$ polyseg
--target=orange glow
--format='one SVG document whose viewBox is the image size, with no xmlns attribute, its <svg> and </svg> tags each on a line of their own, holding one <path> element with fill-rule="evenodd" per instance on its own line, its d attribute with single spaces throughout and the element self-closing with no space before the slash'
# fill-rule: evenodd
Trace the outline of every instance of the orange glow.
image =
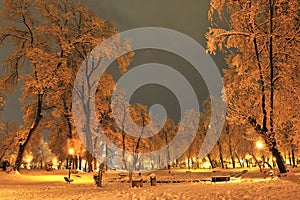
<svg viewBox="0 0 300 200">
<path fill-rule="evenodd" d="M 70 149 L 69 150 L 69 154 L 72 155 L 74 154 L 74 149 L 72 148 Z"/>
<path fill-rule="evenodd" d="M 259 149 L 262 149 L 264 146 L 262 142 L 261 141 L 257 141 L 256 143 L 256 147 Z"/>
</svg>

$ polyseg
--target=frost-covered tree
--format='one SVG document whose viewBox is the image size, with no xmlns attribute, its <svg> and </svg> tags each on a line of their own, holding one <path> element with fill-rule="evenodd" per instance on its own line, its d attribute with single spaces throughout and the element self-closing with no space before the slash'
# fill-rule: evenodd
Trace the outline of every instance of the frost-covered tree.
<svg viewBox="0 0 300 200">
<path fill-rule="evenodd" d="M 42 170 L 44 163 L 52 161 L 52 160 L 54 157 L 54 156 L 49 148 L 48 143 L 42 140 L 41 141 L 36 144 L 38 144 L 37 146 L 32 148 L 32 152 L 31 150 L 33 156 L 33 160 L 32 161 L 36 163 L 39 163 L 39 166 Z"/>
<path fill-rule="evenodd" d="M 200 113 L 196 112 L 195 110 L 191 109 L 192 110 L 188 110 L 184 113 L 184 117 L 182 119 L 178 124 L 178 129 L 179 129 L 183 130 L 184 134 L 183 140 L 177 141 L 181 143 L 178 145 L 182 145 L 188 147 L 184 153 L 185 154 L 181 155 L 181 159 L 187 160 L 187 165 L 189 170 L 192 164 L 193 165 L 195 160 L 193 159 L 198 157 L 200 148 L 202 144 L 203 138 L 203 133 L 202 133 L 200 128 L 199 127 L 198 120 L 200 116 Z"/>
<path fill-rule="evenodd" d="M 80 135 L 84 145 L 87 147 L 87 153 L 91 155 L 87 156 L 91 158 L 96 156 L 100 153 L 98 149 L 103 149 L 99 146 L 102 142 L 106 143 L 104 135 L 102 133 L 107 134 L 113 137 L 118 133 L 113 123 L 114 121 L 112 114 L 111 105 L 111 98 L 115 83 L 111 75 L 106 72 L 100 62 L 108 57 L 114 57 L 114 52 L 111 48 L 114 46 L 107 45 L 104 52 L 97 53 L 93 52 L 95 56 L 91 54 L 88 59 L 85 60 L 82 66 L 81 71 L 84 80 L 81 80 L 74 85 L 73 102 L 73 113 L 78 113 L 77 116 L 82 123 L 78 124 L 76 128 Z M 98 84 L 97 83 L 99 72 L 103 74 Z M 94 105 L 97 117 L 92 117 Z M 96 93 L 95 98 L 92 98 L 94 90 Z M 128 65 L 128 61 L 124 63 Z M 96 129 L 93 125 L 97 125 Z M 105 147 L 106 151 L 109 147 Z M 101 134 L 99 134 L 101 130 Z"/>
<path fill-rule="evenodd" d="M 14 51 L 4 60 L 6 64 L 6 72 L 3 78 L 5 88 L 15 87 L 18 82 L 22 80 L 24 84 L 22 90 L 22 100 L 25 125 L 26 129 L 20 137 L 19 151 L 14 168 L 19 171 L 25 149 L 35 131 L 44 117 L 54 110 L 67 120 L 68 130 L 68 137 L 72 137 L 73 132 L 72 121 L 70 116 L 71 110 L 70 97 L 72 85 L 75 75 L 80 63 L 84 60 L 93 47 L 117 32 L 113 25 L 109 22 L 100 18 L 92 11 L 77 1 L 69 0 L 43 0 L 39 1 L 23 0 L 11 1 L 13 0 L 4 0 L 2 3 L 1 17 L 3 21 L 0 33 L 0 40 L 1 44 L 9 44 L 14 46 Z M 127 58 L 119 58 L 120 63 L 127 63 Z M 124 71 L 125 67 L 121 65 L 120 69 Z"/>
<path fill-rule="evenodd" d="M 216 167 L 217 163 L 213 161 L 213 157 L 218 160 L 220 160 L 220 165 L 221 163 L 222 168 L 224 168 L 224 154 L 223 150 L 224 146 L 228 143 L 226 141 L 225 126 L 221 127 L 219 122 L 222 121 L 226 122 L 225 121 L 226 117 L 223 113 L 217 112 L 215 116 L 212 119 L 211 116 L 212 108 L 211 104 L 214 103 L 217 108 L 216 110 L 223 110 L 225 109 L 225 105 L 224 100 L 213 96 L 209 96 L 202 104 L 202 111 L 200 117 L 200 125 L 199 127 L 206 139 L 208 147 L 210 146 L 214 146 L 214 148 L 209 152 L 207 152 L 207 156 L 209 160 L 212 167 L 212 168 Z M 210 129 L 214 134 L 208 135 L 207 134 L 207 133 Z"/>
<path fill-rule="evenodd" d="M 126 109 L 131 106 L 130 105 L 122 96 L 123 91 L 115 91 L 119 93 L 121 93 L 115 96 L 114 100 L 111 104 L 111 106 L 113 110 L 113 117 L 111 114 L 111 118 L 115 120 L 111 120 L 112 123 L 109 124 L 111 130 L 114 130 L 116 134 L 114 134 L 115 138 L 114 137 L 113 141 L 116 141 L 116 145 L 121 146 L 122 151 L 121 155 L 125 170 L 127 170 L 127 166 L 126 159 L 127 161 L 126 155 L 126 151 L 128 151 L 130 146 L 131 142 L 126 136 L 127 134 L 126 130 L 128 130 L 128 122 L 130 118 L 130 117 L 126 111 Z M 116 124 L 115 116 L 119 118 L 119 125 Z"/>
<path fill-rule="evenodd" d="M 297 94 L 295 75 L 291 72 L 298 69 L 299 63 L 299 34 L 299 1 L 295 0 L 288 1 L 284 0 L 269 0 L 257 1 L 241 0 L 237 1 L 233 0 L 223 0 L 225 1 L 211 0 L 210 5 L 209 18 L 212 22 L 212 26 L 206 36 L 208 40 L 207 47 L 208 51 L 214 54 L 218 50 L 222 51 L 226 56 L 229 69 L 224 71 L 225 90 L 227 96 L 228 114 L 232 119 L 246 123 L 251 124 L 259 135 L 263 138 L 276 160 L 281 173 L 285 173 L 286 169 L 281 155 L 278 149 L 279 145 L 277 141 L 279 130 L 278 124 L 282 122 L 282 119 L 278 113 L 282 112 L 287 113 L 289 119 L 296 114 L 295 110 L 283 109 L 278 106 L 277 101 L 278 97 L 283 97 L 287 95 L 286 101 L 280 102 L 286 108 L 297 105 L 299 101 Z M 224 21 L 222 25 L 218 26 L 216 22 Z"/>
<path fill-rule="evenodd" d="M 132 151 L 133 155 L 133 169 L 136 169 L 136 165 L 139 163 L 140 159 L 140 154 L 142 151 L 142 147 L 143 147 L 142 143 L 142 139 L 145 133 L 146 133 L 145 128 L 150 122 L 151 120 L 150 115 L 149 115 L 147 106 L 145 106 L 141 104 L 135 104 L 131 106 L 130 107 L 130 114 L 132 119 L 137 125 L 141 127 L 141 132 L 140 132 L 138 137 L 133 139 L 133 147 Z M 136 130 L 131 130 L 134 131 Z"/>
<path fill-rule="evenodd" d="M 160 138 L 162 142 L 158 142 L 158 144 L 164 144 L 161 146 L 165 146 L 167 147 L 166 150 L 167 150 L 166 155 L 167 167 L 169 171 L 170 169 L 172 160 L 171 162 L 171 160 L 169 144 L 175 136 L 177 132 L 177 127 L 171 118 L 167 118 L 165 123 L 163 127 L 158 133 L 161 137 L 162 138 Z"/>
<path fill-rule="evenodd" d="M 0 125 L 0 161 L 5 157 L 9 157 L 13 154 L 15 153 L 15 149 L 18 143 L 17 133 L 18 129 L 18 123 L 15 121 L 2 121 Z"/>
</svg>

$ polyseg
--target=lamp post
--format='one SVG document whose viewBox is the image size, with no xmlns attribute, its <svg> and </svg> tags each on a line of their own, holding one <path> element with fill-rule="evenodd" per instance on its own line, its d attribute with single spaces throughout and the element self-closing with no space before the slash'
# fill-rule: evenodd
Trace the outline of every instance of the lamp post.
<svg viewBox="0 0 300 200">
<path fill-rule="evenodd" d="M 263 143 L 261 141 L 257 141 L 256 143 L 256 147 L 259 149 L 262 149 L 263 147 Z"/>
<path fill-rule="evenodd" d="M 256 146 L 260 151 L 262 155 L 262 162 L 263 160 L 262 164 L 264 167 L 264 155 L 262 151 L 262 150 L 264 147 L 263 143 L 261 141 L 257 141 L 256 144 Z"/>
<path fill-rule="evenodd" d="M 74 149 L 72 148 L 71 148 L 67 151 L 69 152 L 69 156 L 70 160 L 69 158 L 70 162 L 69 160 L 70 164 L 68 164 L 69 174 L 68 173 L 68 178 L 70 178 L 70 173 L 72 161 L 72 157 L 74 153 Z"/>
<path fill-rule="evenodd" d="M 260 152 L 262 155 L 262 165 L 260 166 L 262 166 L 260 170 L 261 170 L 261 172 L 265 173 L 264 168 L 264 164 L 265 160 L 264 155 L 262 151 L 262 150 L 264 147 L 263 142 L 259 141 L 256 142 L 256 146 L 260 151 Z"/>
</svg>

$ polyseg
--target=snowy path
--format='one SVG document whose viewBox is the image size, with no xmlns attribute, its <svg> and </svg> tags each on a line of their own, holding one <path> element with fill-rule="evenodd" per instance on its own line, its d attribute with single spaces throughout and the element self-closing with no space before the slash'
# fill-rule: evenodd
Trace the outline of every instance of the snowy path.
<svg viewBox="0 0 300 200">
<path fill-rule="evenodd" d="M 96 187 L 91 178 L 91 174 L 82 174 L 82 178 L 77 178 L 72 184 L 66 184 L 63 180 L 63 175 L 40 176 L 42 175 L 30 176 L 15 174 L 10 174 L 0 173 L 0 199 L 88 199 L 101 199 L 105 200 L 124 199 L 198 199 L 208 199 L 212 200 L 217 199 L 257 199 L 255 200 L 264 199 L 282 199 L 286 200 L 293 199 L 300 199 L 299 181 L 300 173 L 292 173 L 288 177 L 264 180 L 263 178 L 246 179 L 241 182 L 233 182 L 212 184 L 210 183 L 194 183 L 172 184 L 159 184 L 153 188 L 145 183 L 143 188 L 129 188 L 128 184 L 124 183 L 114 183 L 104 182 L 103 188 Z"/>
</svg>

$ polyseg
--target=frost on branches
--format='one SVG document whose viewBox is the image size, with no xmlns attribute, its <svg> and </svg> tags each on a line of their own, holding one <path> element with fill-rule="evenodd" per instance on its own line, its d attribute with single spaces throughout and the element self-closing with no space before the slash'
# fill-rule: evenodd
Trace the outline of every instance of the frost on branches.
<svg viewBox="0 0 300 200">
<path fill-rule="evenodd" d="M 224 52 L 226 56 L 228 67 L 224 72 L 225 91 L 227 96 L 228 114 L 232 124 L 237 122 L 253 126 L 256 131 L 265 141 L 276 160 L 281 173 L 285 173 L 286 169 L 284 165 L 283 160 L 278 148 L 284 148 L 284 141 L 288 141 L 291 150 L 293 151 L 299 137 L 299 112 L 295 108 L 299 107 L 299 65 L 299 58 L 300 48 L 299 41 L 299 1 L 295 0 L 288 1 L 280 0 L 270 0 L 256 1 L 240 0 L 242 1 L 228 0 L 220 1 L 216 0 L 212 0 L 210 4 L 209 18 L 213 24 L 206 36 L 208 40 L 207 47 L 208 52 L 215 54 L 217 50 Z M 225 28 L 222 28 L 215 23 L 222 21 Z M 282 139 L 285 134 L 285 140 Z"/>
<path fill-rule="evenodd" d="M 38 127 L 42 125 L 51 129 L 50 136 L 54 138 L 54 136 L 72 139 L 76 133 L 73 123 L 71 114 L 71 96 L 73 81 L 80 64 L 94 47 L 107 38 L 117 33 L 115 27 L 109 22 L 100 18 L 91 10 L 77 1 L 69 0 L 43 0 L 39 1 L 23 0 L 2 0 L 1 17 L 5 23 L 1 26 L 0 39 L 1 45 L 9 44 L 14 46 L 14 51 L 4 60 L 6 64 L 6 73 L 2 80 L 6 89 L 16 86 L 19 81 L 23 81 L 22 96 L 21 101 L 23 105 L 24 119 L 25 124 L 19 142 L 19 150 L 14 169 L 19 170 L 25 150 L 33 137 Z M 120 66 L 122 72 L 126 71 L 126 66 L 129 64 L 132 53 L 118 59 Z M 60 141 L 58 145 L 66 145 L 65 142 Z"/>
</svg>

